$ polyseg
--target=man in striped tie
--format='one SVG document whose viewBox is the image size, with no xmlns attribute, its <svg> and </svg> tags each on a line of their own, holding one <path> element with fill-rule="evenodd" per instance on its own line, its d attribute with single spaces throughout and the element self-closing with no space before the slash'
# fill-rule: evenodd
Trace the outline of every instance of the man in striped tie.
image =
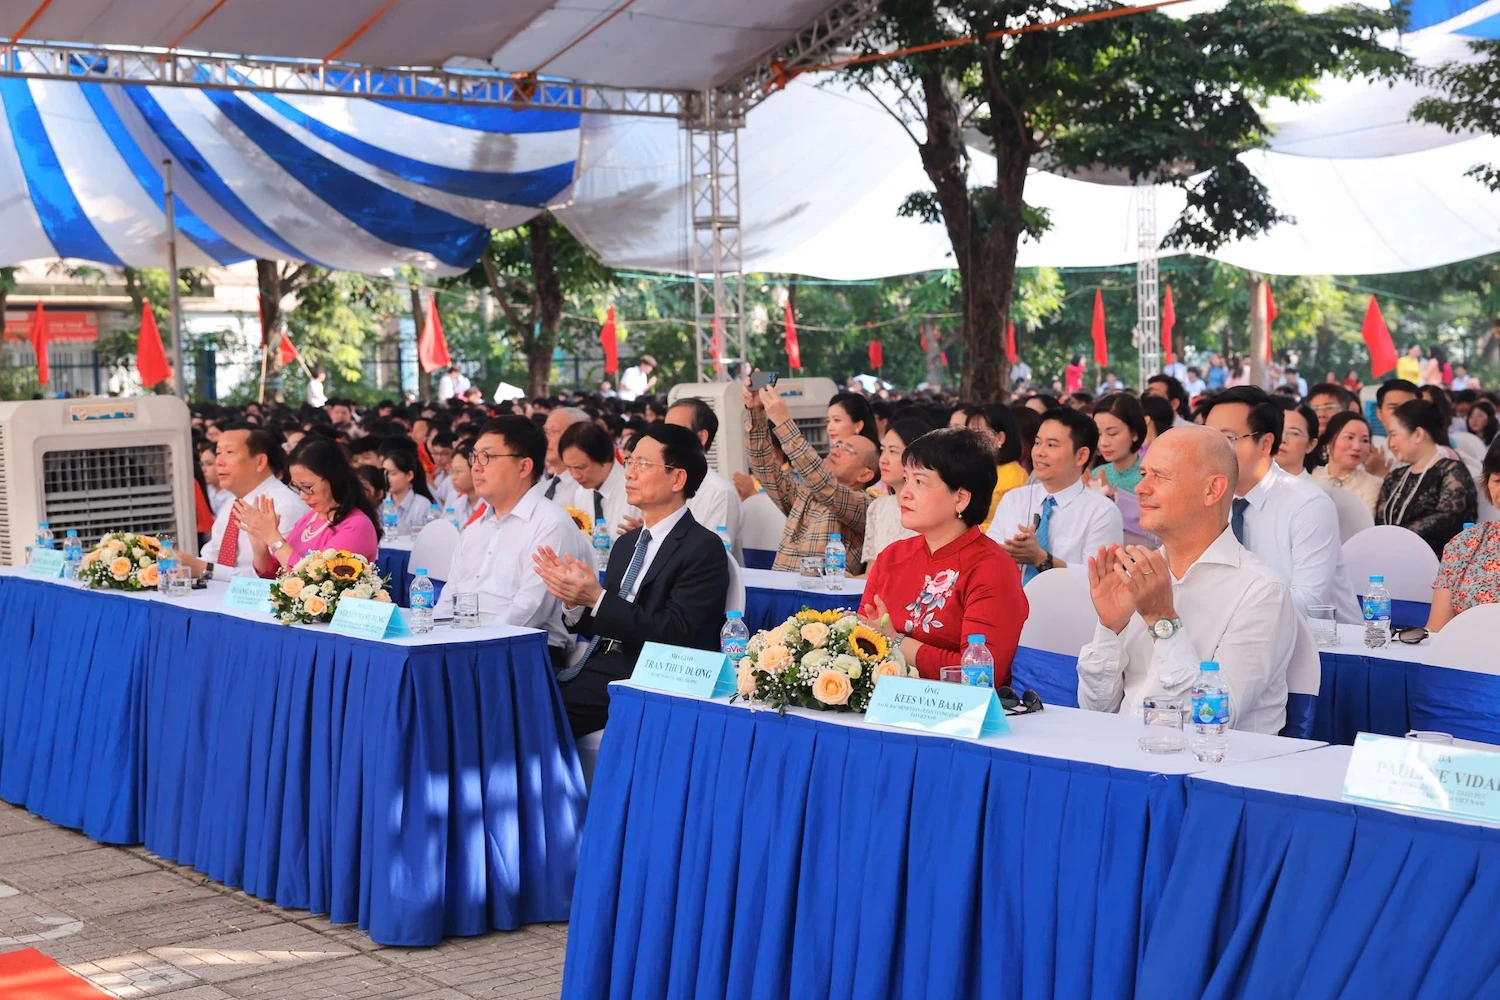
<svg viewBox="0 0 1500 1000">
<path fill-rule="evenodd" d="M 685 428 L 655 423 L 642 433 L 626 466 L 626 491 L 630 504 L 640 509 L 644 526 L 623 535 L 614 545 L 602 587 L 591 564 L 543 546 L 533 560 L 550 593 L 564 601 L 564 621 L 573 632 L 590 640 L 584 657 L 557 676 L 575 737 L 604 728 L 608 715 L 610 681 L 628 679 L 645 641 L 716 650 L 730 581 L 728 558 L 713 528 L 697 524 L 686 505 L 707 475 L 707 462 L 697 436 Z"/>
</svg>

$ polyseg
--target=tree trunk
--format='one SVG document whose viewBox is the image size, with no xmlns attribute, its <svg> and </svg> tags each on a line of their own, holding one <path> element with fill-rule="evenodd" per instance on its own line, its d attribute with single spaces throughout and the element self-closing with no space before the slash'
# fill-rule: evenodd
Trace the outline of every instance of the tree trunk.
<svg viewBox="0 0 1500 1000">
<path fill-rule="evenodd" d="M 926 380 L 929 384 L 941 386 L 946 383 L 947 373 L 941 361 L 944 347 L 938 323 L 922 324 L 924 364 Z"/>
<path fill-rule="evenodd" d="M 552 231 L 553 221 L 549 215 L 543 214 L 529 222 L 529 242 L 531 253 L 531 267 L 537 305 L 536 313 L 537 327 L 526 342 L 528 365 L 528 394 L 534 398 L 548 395 L 552 360 L 564 304 L 563 292 L 556 270 L 556 252 Z"/>
<path fill-rule="evenodd" d="M 279 262 L 265 259 L 257 259 L 256 263 L 261 329 L 261 342 L 262 348 L 268 343 L 270 332 L 278 329 L 281 321 L 281 277 L 279 271 Z"/>
<path fill-rule="evenodd" d="M 1250 342 L 1251 384 L 1265 388 L 1269 387 L 1269 370 L 1265 359 L 1268 333 L 1266 302 L 1266 282 L 1257 277 L 1250 280 Z"/>
<path fill-rule="evenodd" d="M 421 338 L 425 320 L 420 290 L 414 286 L 409 289 L 412 314 L 417 341 L 417 352 L 418 356 L 417 373 L 418 382 L 417 391 L 418 398 L 424 400 L 430 399 L 431 383 L 430 374 L 426 371 L 421 358 Z"/>
</svg>

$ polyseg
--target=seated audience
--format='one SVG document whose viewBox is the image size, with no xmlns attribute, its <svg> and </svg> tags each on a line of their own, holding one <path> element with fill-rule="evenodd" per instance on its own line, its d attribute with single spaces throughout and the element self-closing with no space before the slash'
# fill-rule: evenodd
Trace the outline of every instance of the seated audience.
<svg viewBox="0 0 1500 1000">
<path fill-rule="evenodd" d="M 450 503 L 460 526 L 465 525 L 477 509 L 478 503 L 477 495 L 472 476 L 472 444 L 465 443 L 457 446 L 449 463 Z"/>
<path fill-rule="evenodd" d="M 312 436 L 289 457 L 290 486 L 310 509 L 283 535 L 273 500 L 264 494 L 251 502 L 237 500 L 236 512 L 252 539 L 253 565 L 258 575 L 269 580 L 297 563 L 309 551 L 331 549 L 345 550 L 374 562 L 377 557 L 380 532 L 376 512 L 351 464 L 338 443 Z"/>
<path fill-rule="evenodd" d="M 1140 404 L 1134 397 L 1121 393 L 1101 397 L 1094 405 L 1093 416 L 1098 432 L 1097 465 L 1093 471 L 1092 484 L 1105 488 L 1112 497 L 1116 491 L 1132 492 L 1142 476 L 1140 450 L 1145 442 L 1147 434 L 1146 420 Z"/>
<path fill-rule="evenodd" d="M 432 435 L 428 448 L 435 470 L 429 481 L 429 492 L 442 511 L 452 505 L 452 489 L 450 481 L 450 465 L 454 452 L 456 440 L 451 432 L 439 431 Z"/>
<path fill-rule="evenodd" d="M 1022 451 L 1022 434 L 1014 413 L 1006 406 L 997 403 L 974 407 L 967 424 L 968 428 L 977 431 L 988 440 L 994 442 L 995 459 L 997 470 L 996 484 L 981 526 L 987 532 L 1002 497 L 1009 491 L 1025 484 L 1029 474 L 1019 461 Z"/>
<path fill-rule="evenodd" d="M 740 498 L 734 485 L 710 465 L 703 481 L 687 505 L 696 522 L 712 530 L 725 526 L 733 545 L 737 558 L 742 559 L 741 530 L 742 507 Z M 687 428 L 696 435 L 706 456 L 712 451 L 719 428 L 718 417 L 707 403 L 700 399 L 690 397 L 679 400 L 668 408 L 664 423 Z"/>
<path fill-rule="evenodd" d="M 402 535 L 414 534 L 427 522 L 431 505 L 435 502 L 429 490 L 423 465 L 414 449 L 389 443 L 382 453 L 382 465 L 388 484 L 388 495 L 395 505 L 397 513 L 397 534 Z"/>
<path fill-rule="evenodd" d="M 226 504 L 232 504 L 235 498 L 230 491 L 221 487 L 217 470 L 217 452 L 214 444 L 205 444 L 199 449 L 198 458 L 204 482 L 205 498 L 214 516 L 221 512 Z"/>
<path fill-rule="evenodd" d="M 834 395 L 827 409 L 826 428 L 830 444 L 856 436 L 863 436 L 879 449 L 879 440 L 876 419 L 867 400 L 862 394 L 854 392 L 842 392 Z"/>
<path fill-rule="evenodd" d="M 603 520 L 611 538 L 630 528 L 626 521 L 640 516 L 640 512 L 627 501 L 625 468 L 616 459 L 614 444 L 608 432 L 591 422 L 574 423 L 564 431 L 559 443 L 559 449 L 565 468 L 575 483 L 572 493 L 560 488 L 554 495 L 555 501 L 582 510 L 592 523 Z"/>
<path fill-rule="evenodd" d="M 1442 453 L 1448 442 L 1447 428 L 1439 410 L 1424 400 L 1414 399 L 1397 407 L 1386 425 L 1391 453 L 1402 466 L 1386 475 L 1377 501 L 1376 524 L 1396 524 L 1418 533 L 1440 556 L 1447 543 L 1462 529 L 1463 523 L 1477 521 L 1477 495 L 1473 479 L 1464 464 Z"/>
<path fill-rule="evenodd" d="M 1469 526 L 1451 539 L 1444 548 L 1438 576 L 1434 584 L 1432 606 L 1427 628 L 1437 632 L 1457 615 L 1476 605 L 1500 602 L 1500 524 L 1486 521 Z M 1482 482 L 1492 504 L 1500 507 L 1500 445 L 1493 445 L 1487 450 L 1482 469 Z"/>
<path fill-rule="evenodd" d="M 564 602 L 566 624 L 573 633 L 591 639 L 582 658 L 557 675 L 563 699 L 575 737 L 604 728 L 608 718 L 610 681 L 629 678 L 643 644 L 648 641 L 717 651 L 730 581 L 729 561 L 715 532 L 697 523 L 685 506 L 706 474 L 707 463 L 696 437 L 684 428 L 663 424 L 649 426 L 637 440 L 626 477 L 629 502 L 641 511 L 644 526 L 621 537 L 613 547 L 602 587 L 591 558 L 561 554 L 545 545 L 538 549 L 533 562 L 548 591 Z"/>
<path fill-rule="evenodd" d="M 378 515 L 379 509 L 388 493 L 388 484 L 382 467 L 360 464 L 354 464 L 353 468 L 367 496 Z"/>
<path fill-rule="evenodd" d="M 287 535 L 310 508 L 279 478 L 284 472 L 285 455 L 269 431 L 247 425 L 231 425 L 223 430 L 218 439 L 216 469 L 221 487 L 228 490 L 237 500 L 254 504 L 261 497 L 268 497 L 277 515 L 277 529 Z M 254 572 L 252 537 L 239 516 L 237 503 L 227 503 L 215 518 L 211 538 L 198 557 L 179 552 L 179 561 L 197 576 L 211 578 L 217 573 L 221 578 Z"/>
<path fill-rule="evenodd" d="M 1317 670 L 1317 653 L 1285 583 L 1238 542 L 1228 524 L 1240 463 L 1223 435 L 1207 428 L 1183 427 L 1165 433 L 1146 456 L 1143 480 L 1137 489 L 1142 527 L 1161 538 L 1162 549 L 1117 545 L 1100 548 L 1088 563 L 1092 599 L 1100 620 L 1094 639 L 1079 655 L 1079 707 L 1115 713 L 1137 713 L 1145 696 L 1160 694 L 1188 697 L 1203 661 L 1216 661 L 1230 693 L 1230 727 L 1274 735 L 1285 726 L 1288 670 Z M 1296 664 L 1297 657 L 1311 658 L 1312 663 Z"/>
<path fill-rule="evenodd" d="M 898 644 L 907 663 L 914 665 L 923 677 L 938 679 L 944 666 L 959 665 L 970 634 L 982 634 L 995 662 L 994 684 L 1008 684 L 1011 665 L 1029 609 L 1015 562 L 979 528 L 996 473 L 980 435 L 968 429 L 945 428 L 922 435 L 907 447 L 902 458 L 905 476 L 900 495 L 902 525 L 915 536 L 893 542 L 877 559 L 865 588 L 862 613 L 867 624 Z"/>
<path fill-rule="evenodd" d="M 1489 400 L 1479 400 L 1469 408 L 1466 419 L 1467 430 L 1476 436 L 1487 446 L 1492 444 L 1500 427 L 1494 406 Z"/>
<path fill-rule="evenodd" d="M 1084 477 L 1097 447 L 1098 429 L 1092 418 L 1077 410 L 1059 407 L 1044 416 L 1032 450 L 1034 482 L 1011 491 L 1003 497 L 987 535 L 1001 544 L 1021 569 L 1023 584 L 1042 571 L 1070 566 L 1082 573 L 1087 554 L 1104 545 L 1123 542 L 1123 520 L 1114 503 L 1097 490 L 1088 489 Z"/>
<path fill-rule="evenodd" d="M 577 488 L 576 481 L 568 475 L 559 450 L 562 434 L 575 424 L 587 423 L 590 419 L 586 411 L 575 407 L 560 407 L 549 411 L 544 418 L 544 429 L 548 443 L 548 455 L 543 477 L 544 492 L 547 499 L 566 504 L 573 496 Z"/>
<path fill-rule="evenodd" d="M 867 570 L 872 567 L 876 559 L 892 542 L 913 536 L 914 532 L 902 526 L 900 493 L 906 476 L 902 460 L 905 450 L 912 442 L 933 429 L 930 423 L 918 416 L 908 415 L 895 420 L 885 434 L 879 458 L 881 482 L 890 490 L 889 494 L 875 498 L 868 507 L 862 560 Z"/>
<path fill-rule="evenodd" d="M 1377 413 L 1381 428 L 1385 433 L 1372 437 L 1373 450 L 1366 462 L 1367 470 L 1373 474 L 1382 477 L 1401 463 L 1393 454 L 1388 439 L 1389 428 L 1397 408 L 1407 402 L 1420 398 L 1420 389 L 1412 382 L 1400 378 L 1385 381 L 1377 391 Z"/>
<path fill-rule="evenodd" d="M 1317 422 L 1317 432 L 1315 437 L 1321 438 L 1330 421 L 1335 415 L 1349 410 L 1351 401 L 1355 403 L 1354 410 L 1359 413 L 1358 400 L 1340 385 L 1330 381 L 1312 386 L 1304 402 L 1314 415 Z"/>
<path fill-rule="evenodd" d="M 1281 443 L 1274 459 L 1282 470 L 1295 477 L 1309 476 L 1311 469 L 1316 466 L 1318 460 L 1316 451 L 1317 437 L 1313 430 L 1317 425 L 1317 416 L 1305 405 L 1284 407 Z"/>
<path fill-rule="evenodd" d="M 1313 480 L 1326 489 L 1344 489 L 1359 497 L 1365 504 L 1373 517 L 1382 482 L 1381 478 L 1371 474 L 1364 466 L 1372 447 L 1369 426 L 1364 417 L 1355 412 L 1345 411 L 1336 414 L 1329 420 L 1319 442 L 1319 450 L 1327 463 L 1311 472 Z"/>
</svg>

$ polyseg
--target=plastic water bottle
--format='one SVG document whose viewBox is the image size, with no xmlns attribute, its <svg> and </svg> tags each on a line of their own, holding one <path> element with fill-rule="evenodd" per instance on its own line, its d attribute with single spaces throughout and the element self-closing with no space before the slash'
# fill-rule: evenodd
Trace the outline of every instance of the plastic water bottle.
<svg viewBox="0 0 1500 1000">
<path fill-rule="evenodd" d="M 423 521 L 423 525 L 437 521 L 442 517 L 442 513 L 437 503 L 433 502 L 429 506 L 427 513 Z"/>
<path fill-rule="evenodd" d="M 1475 526 L 1476 522 L 1464 522 L 1462 530 L 1466 530 Z"/>
<path fill-rule="evenodd" d="M 825 548 L 824 563 L 825 587 L 833 592 L 841 592 L 845 589 L 846 550 L 840 533 L 832 533 Z"/>
<path fill-rule="evenodd" d="M 81 543 L 76 529 L 67 529 L 64 545 L 64 557 L 66 569 L 66 579 L 76 579 L 83 555 Z"/>
<path fill-rule="evenodd" d="M 173 538 L 163 534 L 160 538 L 161 549 L 157 559 L 158 579 L 157 589 L 163 596 L 171 598 L 176 596 L 174 585 L 178 570 L 178 561 Z"/>
<path fill-rule="evenodd" d="M 986 636 L 982 634 L 972 634 L 967 637 L 967 644 L 961 659 L 961 665 L 964 684 L 973 686 L 994 687 L 994 664 L 993 657 L 986 644 Z"/>
<path fill-rule="evenodd" d="M 433 627 L 433 608 L 435 601 L 433 584 L 428 577 L 426 568 L 413 569 L 413 579 L 409 590 L 410 624 L 413 633 L 422 634 L 430 632 Z"/>
<path fill-rule="evenodd" d="M 731 667 L 737 669 L 747 652 L 749 637 L 748 629 L 743 620 L 743 613 L 738 610 L 731 610 L 726 613 L 726 621 L 721 630 L 721 650 L 729 659 Z"/>
<path fill-rule="evenodd" d="M 1365 623 L 1365 647 L 1370 648 L 1383 648 L 1389 645 L 1392 608 L 1392 599 L 1384 584 L 1384 575 L 1371 575 L 1363 602 L 1363 615 Z"/>
<path fill-rule="evenodd" d="M 1220 676 L 1218 662 L 1207 661 L 1200 664 L 1200 673 L 1193 685 L 1191 703 L 1192 718 L 1191 749 L 1197 761 L 1215 763 L 1223 761 L 1228 745 L 1227 733 L 1230 707 L 1228 690 Z"/>
<path fill-rule="evenodd" d="M 454 508 L 450 506 L 445 509 L 444 515 L 445 519 L 457 529 L 461 531 L 463 526 Z"/>
<path fill-rule="evenodd" d="M 380 505 L 380 516 L 383 536 L 388 539 L 396 537 L 398 524 L 398 515 L 396 505 L 388 494 Z"/>
<path fill-rule="evenodd" d="M 601 518 L 595 519 L 592 535 L 593 546 L 596 556 L 597 568 L 602 571 L 607 569 L 610 551 L 610 540 L 606 521 Z"/>
<path fill-rule="evenodd" d="M 38 526 L 34 548 L 38 549 L 53 549 L 55 546 L 55 538 L 48 521 L 41 521 Z"/>
<path fill-rule="evenodd" d="M 733 543 L 725 525 L 718 525 L 716 531 L 725 549 L 726 553 L 732 557 L 733 553 Z"/>
</svg>

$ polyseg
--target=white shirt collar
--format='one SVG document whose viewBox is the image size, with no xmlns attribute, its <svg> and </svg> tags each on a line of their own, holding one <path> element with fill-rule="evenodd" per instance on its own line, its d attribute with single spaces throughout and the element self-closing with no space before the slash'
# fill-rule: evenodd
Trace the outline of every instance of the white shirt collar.
<svg viewBox="0 0 1500 1000">
<path fill-rule="evenodd" d="M 1256 510 L 1262 509 L 1266 502 L 1272 489 L 1278 487 L 1278 478 L 1292 478 L 1273 460 L 1268 471 L 1260 480 L 1244 497 Z"/>
<path fill-rule="evenodd" d="M 545 480 L 539 480 L 533 487 L 528 490 L 506 514 L 505 517 L 514 516 L 523 521 L 530 521 L 537 508 L 539 503 L 545 501 L 545 490 L 548 484 Z M 479 520 L 479 524 L 496 518 L 494 508 L 481 498 L 479 502 L 484 505 L 484 512 Z"/>
<path fill-rule="evenodd" d="M 1067 507 L 1073 501 L 1082 495 L 1087 486 L 1083 478 L 1081 478 L 1073 484 L 1055 493 L 1047 493 L 1045 484 L 1038 483 L 1043 493 L 1042 499 L 1049 497 L 1054 499 L 1059 509 Z"/>
<path fill-rule="evenodd" d="M 667 537 L 688 512 L 688 508 L 685 502 L 678 510 L 664 518 L 653 527 L 645 529 L 650 531 L 652 545 Z"/>
<path fill-rule="evenodd" d="M 1211 545 L 1200 555 L 1177 582 L 1185 581 L 1195 567 L 1206 564 L 1236 567 L 1242 563 L 1245 550 L 1233 533 L 1232 528 L 1228 524 Z M 1162 550 L 1165 556 L 1165 546 Z"/>
</svg>

